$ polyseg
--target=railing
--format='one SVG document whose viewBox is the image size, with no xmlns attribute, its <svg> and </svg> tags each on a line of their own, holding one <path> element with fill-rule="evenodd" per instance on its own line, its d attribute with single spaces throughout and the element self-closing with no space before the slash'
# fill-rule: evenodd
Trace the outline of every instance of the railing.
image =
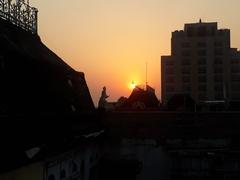
<svg viewBox="0 0 240 180">
<path fill-rule="evenodd" d="M 38 11 L 36 8 L 29 6 L 29 0 L 28 0 L 26 4 L 25 0 L 0 0 L 0 18 L 4 20 L 8 21 L 17 26 L 27 31 L 29 31 L 33 33 L 33 34 L 37 34 L 38 28 Z"/>
</svg>

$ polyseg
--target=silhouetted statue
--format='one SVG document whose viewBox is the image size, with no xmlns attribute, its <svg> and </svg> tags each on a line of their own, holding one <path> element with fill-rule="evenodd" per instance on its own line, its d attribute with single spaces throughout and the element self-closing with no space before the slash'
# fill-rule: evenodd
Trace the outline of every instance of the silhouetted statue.
<svg viewBox="0 0 240 180">
<path fill-rule="evenodd" d="M 107 102 L 106 98 L 107 99 L 109 97 L 106 92 L 106 88 L 104 85 L 102 92 L 98 105 L 99 108 L 106 108 Z"/>
</svg>

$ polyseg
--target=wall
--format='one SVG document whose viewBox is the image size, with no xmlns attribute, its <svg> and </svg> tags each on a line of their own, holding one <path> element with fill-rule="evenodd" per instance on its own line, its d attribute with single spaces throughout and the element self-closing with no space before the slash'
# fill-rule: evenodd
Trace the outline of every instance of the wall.
<svg viewBox="0 0 240 180">
<path fill-rule="evenodd" d="M 22 168 L 3 174 L 0 174 L 0 180 L 43 180 L 43 163 L 41 162 L 33 164 L 32 164 Z"/>
</svg>

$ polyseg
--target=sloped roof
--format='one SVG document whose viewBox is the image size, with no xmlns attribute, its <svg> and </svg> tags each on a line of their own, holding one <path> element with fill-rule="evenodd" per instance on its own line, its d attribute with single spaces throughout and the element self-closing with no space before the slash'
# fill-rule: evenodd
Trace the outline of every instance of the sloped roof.
<svg viewBox="0 0 240 180">
<path fill-rule="evenodd" d="M 159 102 L 156 96 L 153 88 L 148 87 L 147 90 L 145 90 L 139 87 L 136 87 L 132 92 L 131 94 L 124 104 L 123 104 L 122 108 L 134 108 L 135 105 L 139 103 L 143 103 L 146 109 L 151 108 L 158 108 Z"/>
<path fill-rule="evenodd" d="M 12 169 L 13 169 L 30 162 L 26 155 L 25 150 L 43 146 L 48 149 L 46 152 L 53 152 L 57 149 L 69 143 L 75 135 L 80 136 L 85 133 L 91 133 L 98 130 L 100 127 L 96 121 L 97 117 L 93 114 L 95 109 L 85 80 L 84 73 L 75 71 L 53 52 L 42 43 L 39 36 L 23 30 L 5 21 L 0 20 L 0 81 L 1 85 L 0 92 L 0 120 L 1 118 L 0 133 L 1 150 L 0 153 L 0 173 Z"/>
<path fill-rule="evenodd" d="M 85 79 L 84 74 L 73 69 L 42 43 L 38 35 L 34 35 L 19 28 L 5 21 L 0 20 L 0 46 L 1 50 L 0 53 L 2 67 L 0 72 L 2 81 L 0 93 L 0 98 L 4 100 L 0 107 L 4 106 L 10 111 L 26 112 L 30 111 L 45 112 L 56 112 L 54 113 L 77 111 L 94 111 L 94 106 Z"/>
</svg>

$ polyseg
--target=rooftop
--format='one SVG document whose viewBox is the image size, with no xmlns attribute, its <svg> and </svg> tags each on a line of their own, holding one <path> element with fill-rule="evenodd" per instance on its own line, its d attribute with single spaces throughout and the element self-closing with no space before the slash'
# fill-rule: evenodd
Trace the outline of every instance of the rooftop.
<svg viewBox="0 0 240 180">
<path fill-rule="evenodd" d="M 216 36 L 224 36 L 228 37 L 230 34 L 230 30 L 228 29 L 218 29 L 218 23 L 216 22 L 203 22 L 200 20 L 199 22 L 195 23 L 188 23 L 184 25 L 184 30 L 178 30 L 173 32 L 173 36 L 176 37 L 199 37 Z"/>
<path fill-rule="evenodd" d="M 187 23 L 185 24 L 185 28 L 184 28 L 186 31 L 186 28 L 191 27 L 197 27 L 195 28 L 201 27 L 205 27 L 203 26 L 208 27 L 212 27 L 216 29 L 218 28 L 218 23 L 216 22 L 202 22 L 201 18 L 199 21 L 200 22 L 194 23 Z"/>
</svg>

